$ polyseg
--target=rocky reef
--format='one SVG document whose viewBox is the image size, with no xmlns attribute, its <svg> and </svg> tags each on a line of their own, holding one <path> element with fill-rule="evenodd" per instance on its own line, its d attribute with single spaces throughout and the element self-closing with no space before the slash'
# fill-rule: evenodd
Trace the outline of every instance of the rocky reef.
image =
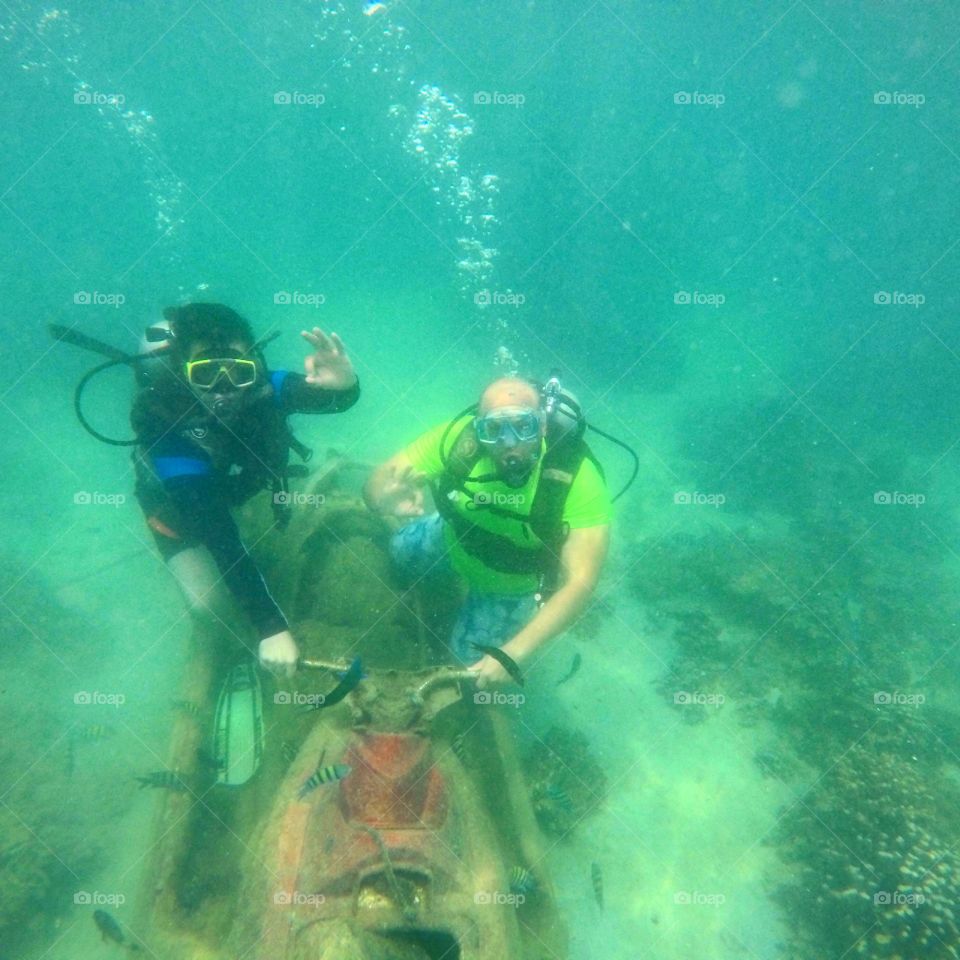
<svg viewBox="0 0 960 960">
<path fill-rule="evenodd" d="M 8 585 L 5 604 L 0 605 L 0 633 L 7 638 L 20 638 L 0 648 L 0 668 L 5 678 L 2 694 L 6 731 L 0 742 L 0 767 L 5 773 L 0 822 L 0 942 L 5 957 L 34 947 L 74 905 L 105 857 L 109 844 L 107 824 L 125 800 L 114 791 L 104 792 L 96 768 L 107 726 L 80 724 L 73 698 L 76 672 L 96 648 L 96 626 L 76 618 L 52 599 L 52 590 L 22 570 L 0 561 L 0 582 Z M 50 669 L 51 651 L 56 651 L 56 670 Z"/>
<path fill-rule="evenodd" d="M 557 837 L 565 837 L 586 817 L 599 808 L 606 796 L 606 777 L 601 766 L 590 752 L 588 740 L 584 734 L 564 727 L 554 726 L 533 745 L 525 764 L 528 783 L 531 789 L 535 815 L 545 834 Z"/>
</svg>

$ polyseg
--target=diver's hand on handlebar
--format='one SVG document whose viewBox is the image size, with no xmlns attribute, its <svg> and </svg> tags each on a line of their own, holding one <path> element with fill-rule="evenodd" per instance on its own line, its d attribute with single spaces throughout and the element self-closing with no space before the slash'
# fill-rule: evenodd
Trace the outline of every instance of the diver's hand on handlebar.
<svg viewBox="0 0 960 960">
<path fill-rule="evenodd" d="M 299 657 L 299 649 L 290 631 L 286 630 L 261 640 L 259 647 L 259 661 L 262 668 L 279 676 L 292 677 L 296 670 Z"/>
<path fill-rule="evenodd" d="M 485 655 L 482 659 L 468 669 L 474 678 L 478 690 L 505 685 L 511 683 L 511 678 L 503 667 L 489 655 Z"/>
</svg>

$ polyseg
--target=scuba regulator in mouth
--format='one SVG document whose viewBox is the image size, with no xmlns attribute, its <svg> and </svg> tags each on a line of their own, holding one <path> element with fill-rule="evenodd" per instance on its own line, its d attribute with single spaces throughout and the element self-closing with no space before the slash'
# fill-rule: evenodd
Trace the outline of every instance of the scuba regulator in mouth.
<svg viewBox="0 0 960 960">
<path fill-rule="evenodd" d="M 545 423 L 546 451 L 579 446 L 585 442 L 585 434 L 589 430 L 623 449 L 630 457 L 633 463 L 630 475 L 622 487 L 611 499 L 613 503 L 621 498 L 633 484 L 639 472 L 639 459 L 632 447 L 616 437 L 588 422 L 576 394 L 562 385 L 560 370 L 553 369 L 546 382 L 534 384 L 540 398 L 540 411 Z M 463 467 L 468 461 L 475 462 L 480 457 L 476 433 L 476 416 L 480 405 L 474 403 L 457 414 L 447 425 L 440 442 L 440 457 L 446 473 L 452 469 L 466 477 L 472 467 L 463 474 Z M 467 425 L 448 448 L 448 440 L 452 431 L 463 418 L 470 415 L 474 417 L 473 423 Z M 490 482 L 503 478 L 495 474 L 469 478 L 474 482 Z"/>
</svg>

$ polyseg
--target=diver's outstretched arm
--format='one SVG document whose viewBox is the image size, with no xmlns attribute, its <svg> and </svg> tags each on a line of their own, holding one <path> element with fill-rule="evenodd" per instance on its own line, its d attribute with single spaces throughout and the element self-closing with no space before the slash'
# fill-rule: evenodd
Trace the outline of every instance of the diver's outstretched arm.
<svg viewBox="0 0 960 960">
<path fill-rule="evenodd" d="M 584 609 L 596 586 L 609 547 L 610 525 L 604 524 L 591 527 L 570 530 L 561 550 L 561 572 L 562 584 L 528 624 L 502 646 L 502 650 L 521 665 L 537 648 L 567 628 Z M 476 673 L 478 687 L 511 682 L 502 666 L 488 655 L 472 668 Z"/>
</svg>

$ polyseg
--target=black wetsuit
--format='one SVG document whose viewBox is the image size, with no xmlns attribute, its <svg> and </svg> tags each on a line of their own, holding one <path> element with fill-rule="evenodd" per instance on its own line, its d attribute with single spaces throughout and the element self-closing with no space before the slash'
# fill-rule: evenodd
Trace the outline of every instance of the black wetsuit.
<svg viewBox="0 0 960 960">
<path fill-rule="evenodd" d="M 241 540 L 230 510 L 270 484 L 285 471 L 291 441 L 285 418 L 291 413 L 335 413 L 348 409 L 359 398 L 359 385 L 342 391 L 318 389 L 307 383 L 304 376 L 275 370 L 236 419 L 225 425 L 206 412 L 186 389 L 152 387 L 141 391 L 134 401 L 131 420 L 140 443 L 134 454 L 137 478 L 136 495 L 165 560 L 186 548 L 204 545 L 212 555 L 227 587 L 249 616 L 261 639 L 285 630 L 288 625 Z"/>
</svg>

